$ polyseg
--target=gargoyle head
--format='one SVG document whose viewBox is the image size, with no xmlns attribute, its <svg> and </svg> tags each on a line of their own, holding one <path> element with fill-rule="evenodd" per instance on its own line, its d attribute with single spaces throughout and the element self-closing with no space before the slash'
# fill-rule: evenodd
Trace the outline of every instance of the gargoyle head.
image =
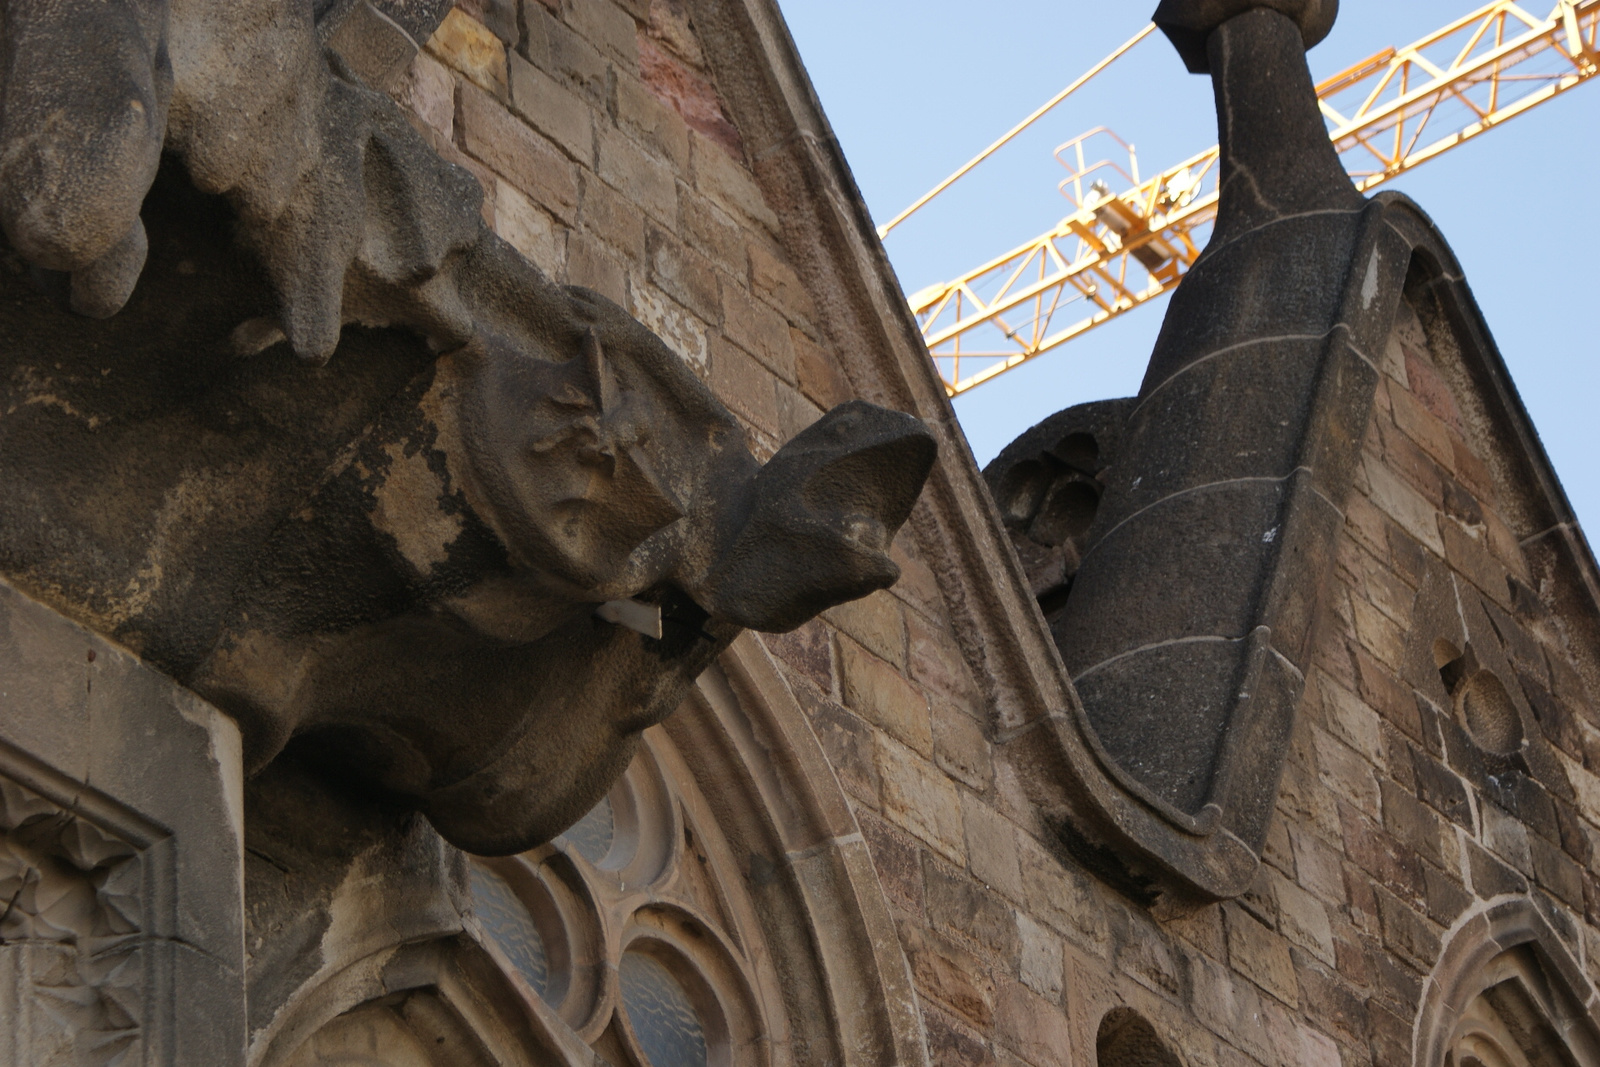
<svg viewBox="0 0 1600 1067">
<path fill-rule="evenodd" d="M 889 550 L 933 463 L 935 442 L 919 419 L 856 400 L 832 410 L 761 465 L 750 453 L 737 421 L 662 341 L 602 296 L 572 288 L 534 326 L 499 334 L 486 326 L 468 345 L 437 360 L 429 387 L 374 429 L 296 520 L 330 529 L 293 534 L 280 566 L 269 548 L 260 590 L 202 677 L 202 689 L 241 717 L 251 766 L 260 766 L 298 735 L 297 749 L 425 812 L 447 839 L 476 852 L 518 851 L 558 833 L 597 801 L 626 763 L 637 734 L 677 708 L 700 671 L 744 628 L 788 631 L 826 608 L 888 586 L 899 576 Z M 323 602 L 385 605 L 352 624 L 335 613 L 275 617 L 274 604 L 300 604 L 294 583 L 306 583 Z M 346 547 L 352 536 L 369 537 L 381 555 L 353 565 Z M 305 543 L 342 546 L 325 565 L 292 548 Z M 372 533 L 346 532 L 353 515 L 372 525 Z"/>
</svg>

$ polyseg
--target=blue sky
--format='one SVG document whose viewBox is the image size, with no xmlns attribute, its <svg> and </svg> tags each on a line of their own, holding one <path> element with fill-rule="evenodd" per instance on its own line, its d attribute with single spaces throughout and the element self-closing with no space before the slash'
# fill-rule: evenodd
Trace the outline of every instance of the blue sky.
<svg viewBox="0 0 1600 1067">
<path fill-rule="evenodd" d="M 1600 345 L 1596 311 L 1600 288 L 1600 84 L 1589 83 L 1556 98 L 1388 184 L 1416 199 L 1441 227 L 1462 264 L 1532 418 L 1586 530 L 1600 530 Z M 779 0 L 794 37 L 875 221 L 891 217 L 1142 27 L 1148 12 L 1134 5 L 1033 0 Z M 1051 154 L 1056 145 L 1094 126 L 1108 125 L 1136 146 L 1142 173 L 1156 172 L 1216 143 L 1209 80 L 1186 74 L 1171 47 L 1157 33 L 887 238 L 886 247 L 907 292 L 957 275 L 1052 227 L 1071 207 L 1055 188 L 1064 173 Z M 958 398 L 956 409 L 980 465 L 1036 421 L 1072 403 L 1135 393 L 1165 309 L 1164 299 L 1138 310 Z M 1333 34 L 1310 54 L 1313 76 L 1320 79 L 1387 47 L 1408 44 L 1479 6 L 1458 0 L 1345 0 Z M 1525 0 L 1530 13 L 1543 18 L 1554 0 Z"/>
</svg>

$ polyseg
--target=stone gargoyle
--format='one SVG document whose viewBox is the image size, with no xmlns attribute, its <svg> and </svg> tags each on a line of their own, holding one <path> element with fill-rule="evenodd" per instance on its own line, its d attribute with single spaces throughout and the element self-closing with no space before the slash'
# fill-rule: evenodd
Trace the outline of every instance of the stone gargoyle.
<svg viewBox="0 0 1600 1067">
<path fill-rule="evenodd" d="M 789 630 L 827 607 L 891 585 L 899 572 L 887 553 L 933 462 L 934 439 L 916 418 L 857 401 L 835 408 L 760 465 L 731 414 L 660 339 L 599 294 L 554 284 L 484 227 L 477 182 L 434 152 L 376 84 L 428 34 L 449 4 L 75 0 L 39 5 L 0 2 L 0 223 L 0 484 L 0 575 L 31 595 L 137 652 L 236 717 L 249 773 L 290 747 L 329 779 L 423 812 L 451 843 L 482 854 L 518 851 L 558 834 L 598 800 L 630 759 L 638 732 L 665 717 L 739 629 Z M 392 35 L 383 49 L 336 22 L 360 16 Z"/>
</svg>

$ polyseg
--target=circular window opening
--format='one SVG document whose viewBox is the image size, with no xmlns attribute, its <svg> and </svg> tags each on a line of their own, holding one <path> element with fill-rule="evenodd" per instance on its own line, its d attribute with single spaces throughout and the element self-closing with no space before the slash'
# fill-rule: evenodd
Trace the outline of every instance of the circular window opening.
<svg viewBox="0 0 1600 1067">
<path fill-rule="evenodd" d="M 667 966 L 655 957 L 638 951 L 628 951 L 623 954 L 619 968 L 619 981 L 622 1004 L 630 1027 L 648 1067 L 707 1067 L 709 1060 L 706 1027 L 688 991 Z"/>
<path fill-rule="evenodd" d="M 1086 474 L 1093 474 L 1098 470 L 1100 450 L 1097 441 L 1091 434 L 1084 432 L 1074 432 L 1066 436 L 1058 443 L 1053 451 L 1061 459 L 1069 465 Z"/>
<path fill-rule="evenodd" d="M 550 984 L 550 964 L 543 939 L 527 907 L 502 876 L 477 863 L 470 864 L 470 884 L 475 912 L 484 931 L 515 969 L 540 997 L 546 997 Z"/>
<path fill-rule="evenodd" d="M 1058 486 L 1045 502 L 1029 529 L 1029 536 L 1043 544 L 1057 546 L 1088 531 L 1097 512 L 1100 494 L 1092 484 L 1084 481 L 1072 481 Z"/>
<path fill-rule="evenodd" d="M 1512 754 L 1521 748 L 1523 733 L 1520 717 L 1514 703 L 1499 679 L 1489 670 L 1479 670 L 1470 676 L 1460 687 L 1456 701 L 1462 722 L 1475 743 L 1486 751 L 1502 755 Z"/>
</svg>

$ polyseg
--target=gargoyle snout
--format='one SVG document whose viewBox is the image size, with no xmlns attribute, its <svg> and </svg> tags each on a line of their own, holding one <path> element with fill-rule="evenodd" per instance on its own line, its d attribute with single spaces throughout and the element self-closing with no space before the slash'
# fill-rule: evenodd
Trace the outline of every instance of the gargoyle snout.
<svg viewBox="0 0 1600 1067">
<path fill-rule="evenodd" d="M 716 616 L 749 628 L 770 632 L 791 630 L 824 609 L 892 585 L 900 571 L 888 555 L 892 540 L 909 515 L 938 451 L 932 434 L 918 418 L 858 400 L 837 406 L 783 447 L 753 480 L 749 515 L 707 581 L 706 608 Z"/>
</svg>

